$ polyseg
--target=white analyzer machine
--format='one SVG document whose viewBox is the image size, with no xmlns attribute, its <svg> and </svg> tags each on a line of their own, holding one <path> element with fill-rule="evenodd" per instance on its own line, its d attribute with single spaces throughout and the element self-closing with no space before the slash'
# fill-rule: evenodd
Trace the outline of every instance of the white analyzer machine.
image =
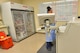
<svg viewBox="0 0 80 53">
<path fill-rule="evenodd" d="M 55 26 L 51 26 L 47 28 L 48 29 L 47 32 L 49 32 L 50 29 L 57 29 L 57 32 L 56 32 L 56 53 L 80 53 L 80 41 L 79 40 L 80 40 L 80 21 L 74 20 L 75 18 L 73 17 L 73 20 L 72 21 L 67 22 L 67 24 L 63 26 L 59 26 L 58 28 L 56 24 Z M 43 17 L 45 18 L 41 20 L 45 20 L 45 19 L 48 19 L 48 18 L 45 17 L 45 16 L 42 16 Z M 40 17 L 41 17 L 41 16 L 38 15 L 39 19 L 41 19 Z M 48 24 L 45 25 L 49 26 Z M 44 24 L 44 21 L 42 23 Z M 50 21 L 51 19 L 49 19 Z M 41 24 L 41 22 L 39 22 Z M 53 21 L 52 23 L 54 23 Z M 50 18 L 50 17 L 49 17 Z M 53 18 L 52 19 L 53 19 Z M 47 22 L 48 23 L 48 22 Z"/>
</svg>

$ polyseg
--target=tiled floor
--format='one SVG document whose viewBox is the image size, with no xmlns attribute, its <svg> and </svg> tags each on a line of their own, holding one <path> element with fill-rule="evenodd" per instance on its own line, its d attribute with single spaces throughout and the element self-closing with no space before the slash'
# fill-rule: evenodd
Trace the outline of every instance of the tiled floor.
<svg viewBox="0 0 80 53">
<path fill-rule="evenodd" d="M 43 34 L 37 33 L 33 35 L 17 43 L 15 43 L 13 47 L 7 50 L 3 49 L 0 48 L 0 53 L 37 53 L 37 52 L 40 48 L 45 42 L 45 34 Z"/>
</svg>

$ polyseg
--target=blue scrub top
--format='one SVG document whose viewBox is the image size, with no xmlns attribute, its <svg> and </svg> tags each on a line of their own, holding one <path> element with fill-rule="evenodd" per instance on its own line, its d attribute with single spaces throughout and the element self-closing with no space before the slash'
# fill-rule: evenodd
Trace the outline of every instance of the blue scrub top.
<svg viewBox="0 0 80 53">
<path fill-rule="evenodd" d="M 55 30 L 51 29 L 50 32 L 51 33 L 47 33 L 46 31 L 46 42 L 53 42 L 56 38 Z M 53 26 L 55 26 L 55 24 L 50 25 Z"/>
</svg>

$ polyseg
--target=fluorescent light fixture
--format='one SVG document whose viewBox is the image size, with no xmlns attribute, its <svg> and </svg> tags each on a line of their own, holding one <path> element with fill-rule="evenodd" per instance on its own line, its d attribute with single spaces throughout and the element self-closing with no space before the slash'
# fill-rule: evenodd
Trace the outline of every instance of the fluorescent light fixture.
<svg viewBox="0 0 80 53">
<path fill-rule="evenodd" d="M 54 2 L 45 2 L 42 4 L 52 4 Z"/>
</svg>

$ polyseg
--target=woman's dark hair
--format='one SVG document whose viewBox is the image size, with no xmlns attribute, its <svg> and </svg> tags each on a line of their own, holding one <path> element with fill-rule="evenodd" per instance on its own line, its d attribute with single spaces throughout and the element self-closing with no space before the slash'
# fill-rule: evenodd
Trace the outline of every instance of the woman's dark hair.
<svg viewBox="0 0 80 53">
<path fill-rule="evenodd" d="M 47 8 L 47 12 L 51 10 L 51 7 L 49 5 Z"/>
</svg>

